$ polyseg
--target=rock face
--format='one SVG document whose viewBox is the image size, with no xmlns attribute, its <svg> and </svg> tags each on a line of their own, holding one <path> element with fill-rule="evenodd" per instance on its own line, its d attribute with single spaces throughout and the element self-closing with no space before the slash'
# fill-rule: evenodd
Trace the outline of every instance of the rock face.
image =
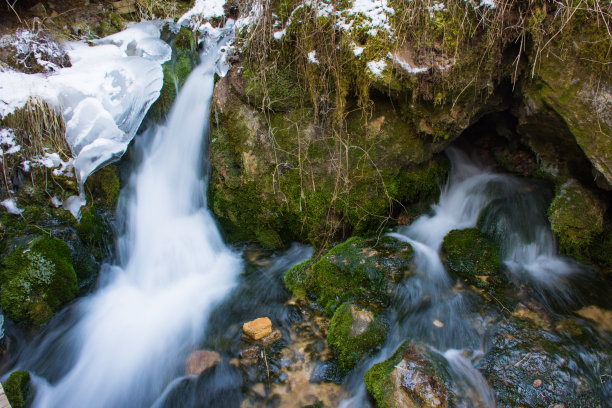
<svg viewBox="0 0 612 408">
<path fill-rule="evenodd" d="M 253 340 L 259 340 L 266 336 L 270 335 L 272 332 L 272 324 L 269 318 L 265 317 L 262 317 L 246 323 L 245 322 L 242 329 L 245 335 L 246 335 Z"/>
<path fill-rule="evenodd" d="M 189 355 L 186 361 L 185 366 L 185 375 L 193 375 L 197 376 L 206 370 L 214 366 L 220 362 L 221 358 L 220 354 L 214 351 L 206 350 L 196 350 Z"/>
</svg>

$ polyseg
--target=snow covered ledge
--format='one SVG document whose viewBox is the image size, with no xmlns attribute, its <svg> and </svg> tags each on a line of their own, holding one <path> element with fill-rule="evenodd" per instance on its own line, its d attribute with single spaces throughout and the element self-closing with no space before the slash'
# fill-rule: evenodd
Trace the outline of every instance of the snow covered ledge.
<svg viewBox="0 0 612 408">
<path fill-rule="evenodd" d="M 0 118 L 23 106 L 30 97 L 38 97 L 60 110 L 66 123 L 66 139 L 72 152 L 76 177 L 81 195 L 68 198 L 63 204 L 76 218 L 80 218 L 80 207 L 85 204 L 83 186 L 88 176 L 107 163 L 117 160 L 124 154 L 149 108 L 159 96 L 163 83 L 162 64 L 171 58 L 171 47 L 159 38 L 162 21 L 137 23 L 123 31 L 95 41 L 93 47 L 79 42 L 69 42 L 64 45 L 72 63 L 71 67 L 63 68 L 48 74 L 28 74 L 12 71 L 0 72 Z"/>
</svg>

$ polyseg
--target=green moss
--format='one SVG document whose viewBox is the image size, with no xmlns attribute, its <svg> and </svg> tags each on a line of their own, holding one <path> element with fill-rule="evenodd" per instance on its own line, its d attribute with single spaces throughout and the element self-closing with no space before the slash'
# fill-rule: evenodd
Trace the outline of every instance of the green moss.
<svg viewBox="0 0 612 408">
<path fill-rule="evenodd" d="M 605 206 L 595 195 L 572 179 L 561 186 L 558 193 L 553 200 L 548 210 L 548 215 L 552 229 L 559 239 L 559 247 L 562 252 L 579 260 L 587 260 L 590 246 L 596 243 L 596 238 L 603 233 L 603 229 Z"/>
<path fill-rule="evenodd" d="M 147 117 L 158 122 L 167 115 L 177 95 L 178 90 L 182 87 L 189 74 L 197 64 L 196 39 L 192 31 L 185 27 L 181 28 L 172 41 L 173 50 L 171 60 L 166 62 L 162 65 L 163 73 L 163 85 L 158 98 L 149 110 Z"/>
<path fill-rule="evenodd" d="M 117 167 L 114 165 L 107 165 L 88 177 L 86 184 L 86 189 L 90 190 L 92 201 L 105 210 L 110 211 L 115 211 L 120 191 L 120 182 L 117 173 Z"/>
<path fill-rule="evenodd" d="M 350 299 L 360 299 L 376 308 L 384 307 L 388 302 L 387 288 L 392 280 L 409 273 L 412 256 L 412 248 L 408 245 L 387 237 L 378 241 L 354 237 L 336 246 L 319 260 L 311 265 L 302 263 L 291 269 L 288 273 L 286 279 L 287 285 L 296 296 L 302 297 L 306 294 L 316 297 L 318 302 L 331 316 L 339 305 Z"/>
<path fill-rule="evenodd" d="M 401 406 L 429 408 L 454 406 L 455 396 L 452 391 L 450 375 L 448 369 L 448 362 L 442 355 L 421 344 L 406 342 L 400 346 L 388 360 L 374 365 L 367 371 L 364 379 L 366 387 L 370 393 L 375 399 L 378 407 L 388 408 Z"/>
<path fill-rule="evenodd" d="M 500 272 L 501 268 L 501 263 L 499 249 L 496 243 L 476 228 L 468 228 L 470 229 L 454 230 L 449 232 L 444 238 L 441 249 L 441 253 L 445 260 L 450 270 L 458 275 L 470 284 L 491 293 L 495 291 L 499 285 L 505 282 L 504 275 Z"/>
<path fill-rule="evenodd" d="M 307 294 L 307 290 L 305 286 L 307 281 L 307 269 L 312 263 L 311 259 L 297 264 L 287 271 L 284 276 L 284 282 L 286 287 L 298 298 L 305 298 Z"/>
<path fill-rule="evenodd" d="M 277 66 L 267 68 L 264 82 L 261 75 L 257 75 L 249 70 L 245 70 L 244 77 L 248 80 L 245 91 L 249 98 L 252 98 L 252 105 L 256 107 L 264 107 L 273 111 L 285 111 L 298 108 L 308 101 L 304 99 L 305 93 L 298 78 L 297 74 L 292 67 L 289 65 L 281 67 Z"/>
<path fill-rule="evenodd" d="M 37 325 L 49 320 L 61 305 L 72 299 L 77 293 L 77 279 L 72 263 L 70 249 L 64 241 L 44 236 L 35 238 L 28 245 L 15 248 L 3 261 L 3 266 L 0 272 L 0 281 L 2 285 L 0 293 L 0 304 L 4 312 L 13 320 L 26 322 Z"/>
<path fill-rule="evenodd" d="M 380 363 L 374 365 L 365 373 L 364 382 L 368 391 L 374 398 L 379 408 L 395 408 L 394 395 L 394 382 L 389 378 L 395 367 L 402 359 L 408 344 L 404 342 L 394 353 L 390 358 Z"/>
<path fill-rule="evenodd" d="M 338 357 L 338 367 L 341 373 L 345 373 L 354 367 L 360 360 L 365 353 L 377 346 L 381 345 L 386 338 L 387 326 L 382 317 L 366 309 L 347 302 L 341 305 L 336 311 L 331 319 L 330 326 L 327 338 L 329 343 L 335 351 Z"/>
<path fill-rule="evenodd" d="M 10 403 L 12 408 L 26 408 L 31 402 L 33 398 L 29 372 L 21 370 L 23 371 L 14 371 L 3 384 L 4 392 Z"/>
</svg>

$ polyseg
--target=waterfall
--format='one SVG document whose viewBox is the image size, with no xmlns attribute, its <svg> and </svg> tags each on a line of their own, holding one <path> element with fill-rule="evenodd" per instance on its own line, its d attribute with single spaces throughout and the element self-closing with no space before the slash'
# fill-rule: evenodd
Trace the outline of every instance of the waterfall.
<svg viewBox="0 0 612 408">
<path fill-rule="evenodd" d="M 69 318 L 50 331 L 31 354 L 23 353 L 20 362 L 34 373 L 37 390 L 34 407 L 129 407 L 150 406 L 172 379 L 182 374 L 185 356 L 196 347 L 204 332 L 211 309 L 234 287 L 242 265 L 240 257 L 225 246 L 207 207 L 203 169 L 207 158 L 203 148 L 207 141 L 210 106 L 218 64 L 232 30 L 226 29 L 213 33 L 201 58 L 202 62 L 190 75 L 178 96 L 166 124 L 143 134 L 133 155 L 141 157 L 141 162 L 122 195 L 125 224 L 125 233 L 118 241 L 118 264 L 106 267 L 106 275 L 95 293 L 77 302 L 71 309 Z"/>
<path fill-rule="evenodd" d="M 447 183 L 442 189 L 439 202 L 432 206 L 431 214 L 422 215 L 411 224 L 390 235 L 413 246 L 415 274 L 396 286 L 389 315 L 391 324 L 385 345 L 377 355 L 361 363 L 347 379 L 346 384 L 354 395 L 341 403 L 340 407 L 370 407 L 362 380 L 365 373 L 373 364 L 388 359 L 404 341 L 411 340 L 427 344 L 433 352 L 440 353 L 448 361 L 451 373 L 466 406 L 495 407 L 495 401 L 491 390 L 482 376 L 472 365 L 471 360 L 462 354 L 461 349 L 476 357 L 482 355 L 483 337 L 487 323 L 478 312 L 473 296 L 455 289 L 455 283 L 446 271 L 439 254 L 444 237 L 452 230 L 476 227 L 476 223 L 488 233 L 495 235 L 501 243 L 500 252 L 511 281 L 526 283 L 542 302 L 551 301 L 559 305 L 568 301 L 570 290 L 567 280 L 571 276 L 584 274 L 585 270 L 575 262 L 556 254 L 553 236 L 544 216 L 547 200 L 529 183 L 511 176 L 495 173 L 471 160 L 463 152 L 450 148 L 447 152 L 452 164 L 451 174 Z"/>
</svg>

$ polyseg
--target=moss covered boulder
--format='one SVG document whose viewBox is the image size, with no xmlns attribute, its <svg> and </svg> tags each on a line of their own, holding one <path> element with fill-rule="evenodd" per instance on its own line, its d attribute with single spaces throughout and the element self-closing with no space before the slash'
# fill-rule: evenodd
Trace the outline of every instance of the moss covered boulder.
<svg viewBox="0 0 612 408">
<path fill-rule="evenodd" d="M 72 262 L 70 249 L 64 241 L 46 236 L 40 236 L 32 239 L 26 244 L 15 248 L 9 255 L 4 258 L 0 273 L 0 304 L 6 315 L 15 321 L 38 325 L 47 321 L 59 310 L 60 306 L 74 298 L 78 290 L 77 279 Z"/>
<path fill-rule="evenodd" d="M 327 338 L 329 343 L 335 351 L 338 357 L 338 367 L 341 373 L 343 373 L 353 368 L 360 360 L 365 353 L 377 346 L 381 345 L 386 338 L 387 326 L 383 318 L 369 310 L 352 303 L 347 302 L 340 306 L 336 311 L 331 319 L 330 326 Z"/>
<path fill-rule="evenodd" d="M 443 408 L 453 406 L 453 393 L 446 361 L 443 356 L 429 349 L 423 345 L 415 343 L 405 343 L 387 360 L 372 366 L 367 372 L 364 379 L 367 390 L 375 398 L 378 408 Z"/>
<path fill-rule="evenodd" d="M 441 249 L 441 253 L 449 269 L 468 283 L 486 291 L 490 293 L 496 292 L 500 285 L 506 282 L 505 276 L 501 271 L 501 264 L 499 249 L 496 243 L 476 228 L 468 228 L 470 229 L 454 230 L 449 232 L 444 238 Z"/>
<path fill-rule="evenodd" d="M 596 243 L 596 239 L 604 230 L 604 214 L 607 207 L 598 197 L 574 180 L 570 180 L 560 187 L 548 210 L 548 214 L 552 229 L 559 239 L 559 247 L 562 252 L 579 260 L 587 260 L 589 247 Z"/>
<path fill-rule="evenodd" d="M 334 247 L 318 261 L 306 261 L 295 266 L 287 272 L 284 279 L 287 287 L 298 297 L 311 296 L 317 299 L 320 306 L 324 307 L 328 314 L 332 315 L 341 304 L 352 299 L 360 299 L 374 307 L 383 307 L 387 305 L 389 300 L 388 290 L 392 282 L 402 279 L 405 275 L 409 274 L 413 251 L 409 245 L 388 237 L 379 240 L 354 237 Z"/>
<path fill-rule="evenodd" d="M 29 372 L 21 370 L 13 372 L 3 384 L 4 392 L 11 405 L 11 408 L 26 408 L 31 402 L 33 398 L 33 391 L 31 385 Z"/>
</svg>

